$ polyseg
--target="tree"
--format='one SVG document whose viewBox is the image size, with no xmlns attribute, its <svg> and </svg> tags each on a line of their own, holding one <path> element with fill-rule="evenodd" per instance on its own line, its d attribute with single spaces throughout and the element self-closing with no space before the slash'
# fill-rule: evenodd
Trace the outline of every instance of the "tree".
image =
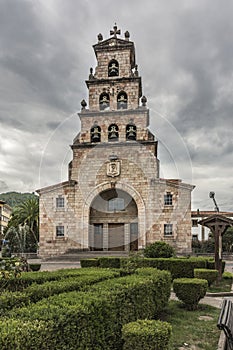
<svg viewBox="0 0 233 350">
<path fill-rule="evenodd" d="M 10 240 L 9 244 L 12 249 L 16 249 L 15 244 L 17 240 L 19 241 L 23 238 L 24 242 L 19 242 L 20 249 L 21 249 L 23 245 L 25 249 L 28 250 L 28 248 L 35 250 L 38 244 L 39 238 L 39 202 L 38 197 L 33 197 L 35 198 L 30 198 L 23 202 L 18 205 L 13 211 L 12 217 L 9 222 L 7 230 L 4 236 Z"/>
<path fill-rule="evenodd" d="M 233 250 L 233 227 L 229 227 L 231 228 L 228 228 L 226 232 L 223 234 L 222 243 L 223 247 L 223 251 L 227 252 L 228 253 L 232 252 Z"/>
<path fill-rule="evenodd" d="M 4 201 L 14 209 L 15 207 L 19 205 L 23 202 L 30 198 L 37 198 L 37 196 L 33 193 L 28 193 L 12 192 L 8 192 L 6 193 L 1 193 L 0 195 L 0 199 Z"/>
<path fill-rule="evenodd" d="M 163 241 L 157 241 L 153 243 L 148 245 L 144 250 L 144 256 L 148 258 L 169 258 L 173 256 L 174 256 L 175 253 L 174 248 L 167 243 Z"/>
</svg>

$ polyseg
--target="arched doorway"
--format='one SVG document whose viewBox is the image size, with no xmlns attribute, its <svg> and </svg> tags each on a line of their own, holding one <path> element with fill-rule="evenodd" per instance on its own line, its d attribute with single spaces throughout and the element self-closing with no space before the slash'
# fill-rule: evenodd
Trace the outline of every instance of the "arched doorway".
<svg viewBox="0 0 233 350">
<path fill-rule="evenodd" d="M 90 250 L 98 250 L 121 251 L 138 250 L 138 209 L 135 201 L 130 194 L 120 189 L 110 188 L 99 193 L 93 200 L 90 207 L 89 220 L 89 246 Z"/>
</svg>

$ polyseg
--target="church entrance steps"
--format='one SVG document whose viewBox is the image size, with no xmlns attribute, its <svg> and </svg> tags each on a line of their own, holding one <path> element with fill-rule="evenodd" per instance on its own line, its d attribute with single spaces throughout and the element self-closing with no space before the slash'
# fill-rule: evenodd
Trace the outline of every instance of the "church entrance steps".
<svg viewBox="0 0 233 350">
<path fill-rule="evenodd" d="M 112 257 L 126 257 L 130 254 L 128 252 L 124 251 L 83 251 L 73 252 L 73 251 L 70 253 L 68 252 L 64 254 L 58 256 L 54 256 L 43 259 L 45 261 L 80 261 L 80 259 L 94 258 L 111 256 Z"/>
</svg>

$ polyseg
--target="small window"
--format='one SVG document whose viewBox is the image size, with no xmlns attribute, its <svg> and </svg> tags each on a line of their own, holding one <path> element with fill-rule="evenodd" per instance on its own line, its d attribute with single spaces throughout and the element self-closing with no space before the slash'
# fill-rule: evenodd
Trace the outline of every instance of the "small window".
<svg viewBox="0 0 233 350">
<path fill-rule="evenodd" d="M 91 142 L 101 142 L 101 130 L 100 126 L 96 125 L 93 125 L 93 126 L 90 131 L 91 137 Z"/>
<path fill-rule="evenodd" d="M 125 209 L 125 205 L 124 200 L 123 198 L 113 198 L 108 201 L 108 211 L 123 211 Z"/>
<path fill-rule="evenodd" d="M 109 109 L 110 105 L 110 98 L 108 93 L 105 92 L 101 94 L 99 98 L 99 106 L 100 110 L 105 110 Z"/>
<path fill-rule="evenodd" d="M 111 124 L 108 129 L 108 140 L 111 141 L 118 141 L 119 134 L 118 131 L 119 130 L 117 125 L 115 124 Z"/>
<path fill-rule="evenodd" d="M 64 226 L 56 226 L 56 237 L 64 237 Z"/>
<path fill-rule="evenodd" d="M 123 91 L 121 92 L 117 95 L 117 109 L 127 109 L 128 102 L 128 98 L 126 93 Z"/>
<path fill-rule="evenodd" d="M 56 207 L 59 208 L 64 208 L 64 197 L 60 197 L 60 195 L 57 199 L 56 197 Z"/>
<path fill-rule="evenodd" d="M 114 59 L 110 61 L 108 67 L 108 76 L 111 77 L 115 76 L 119 76 L 119 66 L 118 62 Z"/>
<path fill-rule="evenodd" d="M 192 219 L 192 227 L 198 227 L 198 220 L 196 219 Z"/>
<path fill-rule="evenodd" d="M 172 194 L 169 192 L 167 192 L 164 196 L 164 205 L 172 205 L 173 204 L 172 199 Z"/>
<path fill-rule="evenodd" d="M 198 235 L 197 234 L 193 234 L 192 237 L 193 242 L 194 241 L 198 241 Z"/>
<path fill-rule="evenodd" d="M 165 236 L 169 236 L 173 235 L 173 225 L 171 224 L 164 224 L 164 234 Z"/>
</svg>

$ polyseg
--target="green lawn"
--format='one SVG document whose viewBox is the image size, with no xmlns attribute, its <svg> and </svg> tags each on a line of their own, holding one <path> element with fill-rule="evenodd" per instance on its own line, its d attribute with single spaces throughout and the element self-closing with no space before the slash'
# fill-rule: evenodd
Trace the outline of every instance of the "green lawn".
<svg viewBox="0 0 233 350">
<path fill-rule="evenodd" d="M 172 327 L 172 334 L 171 345 L 170 350 L 178 350 L 182 348 L 189 350 L 193 349 L 198 350 L 211 350 L 216 349 L 219 340 L 220 332 L 216 326 L 220 311 L 219 309 L 207 305 L 199 304 L 198 310 L 194 311 L 188 311 L 183 308 L 181 303 L 176 301 L 170 301 L 167 309 L 162 318 L 165 321 L 171 323 Z"/>
<path fill-rule="evenodd" d="M 211 293 L 220 292 L 229 292 L 231 291 L 232 283 L 232 279 L 227 279 L 223 278 L 221 282 L 217 284 L 216 282 L 211 285 L 208 289 L 208 292 L 213 292 Z"/>
</svg>

